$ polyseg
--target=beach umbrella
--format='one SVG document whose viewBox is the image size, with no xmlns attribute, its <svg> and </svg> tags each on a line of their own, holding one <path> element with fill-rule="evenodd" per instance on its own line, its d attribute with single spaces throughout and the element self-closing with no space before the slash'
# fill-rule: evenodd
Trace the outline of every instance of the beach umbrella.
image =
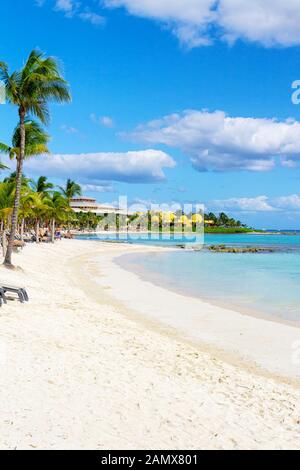
<svg viewBox="0 0 300 470">
<path fill-rule="evenodd" d="M 171 212 L 167 212 L 163 214 L 163 222 L 169 224 L 169 223 L 173 223 L 175 219 L 175 214 Z"/>
<path fill-rule="evenodd" d="M 183 225 L 187 225 L 191 224 L 190 220 L 189 219 L 186 215 L 181 215 L 183 216 L 180 216 L 178 220 L 180 224 L 181 223 Z"/>
<path fill-rule="evenodd" d="M 192 223 L 196 224 L 197 223 L 202 223 L 203 219 L 202 215 L 200 214 L 193 214 L 192 217 Z"/>
</svg>

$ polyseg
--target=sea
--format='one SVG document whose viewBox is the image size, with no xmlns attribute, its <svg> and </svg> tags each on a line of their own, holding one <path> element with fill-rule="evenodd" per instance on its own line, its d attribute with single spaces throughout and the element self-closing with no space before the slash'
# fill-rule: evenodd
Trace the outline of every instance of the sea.
<svg viewBox="0 0 300 470">
<path fill-rule="evenodd" d="M 175 249 L 152 253 L 140 253 L 123 255 L 117 261 L 122 267 L 138 274 L 141 278 L 174 291 L 242 312 L 262 315 L 274 320 L 284 320 L 300 326 L 300 232 L 292 231 L 273 232 L 269 231 L 265 234 L 208 234 L 204 236 L 186 236 L 186 240 L 177 234 L 173 237 L 161 235 L 135 234 L 130 236 L 111 234 L 78 236 L 82 239 L 152 245 L 171 247 Z M 213 245 L 225 245 L 229 247 L 252 247 L 269 248 L 271 252 L 249 253 L 227 253 L 211 252 L 208 248 Z"/>
</svg>

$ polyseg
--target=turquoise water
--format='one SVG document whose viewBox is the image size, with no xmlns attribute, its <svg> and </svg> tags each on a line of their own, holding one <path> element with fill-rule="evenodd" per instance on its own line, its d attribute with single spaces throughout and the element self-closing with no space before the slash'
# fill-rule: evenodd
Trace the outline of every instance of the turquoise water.
<svg viewBox="0 0 300 470">
<path fill-rule="evenodd" d="M 216 244 L 251 246 L 251 245 L 268 246 L 280 247 L 290 249 L 300 249 L 300 232 L 299 235 L 286 235 L 276 234 L 272 235 L 246 234 L 219 235 L 211 234 L 205 235 L 205 244 L 211 245 Z M 174 234 L 174 237 L 155 234 L 147 235 L 149 234 L 130 234 L 132 235 L 122 234 L 118 235 L 114 234 L 90 234 L 86 235 L 80 235 L 76 238 L 82 239 L 106 241 L 116 241 L 133 243 L 138 244 L 148 244 L 153 245 L 157 244 L 162 245 L 173 245 L 186 243 L 188 245 L 203 243 L 203 236 L 186 235 L 184 240 L 180 234 Z"/>
<path fill-rule="evenodd" d="M 238 310 L 251 311 L 264 314 L 274 318 L 296 322 L 300 325 L 300 235 L 257 235 L 206 235 L 205 244 L 221 244 L 243 246 L 271 246 L 277 250 L 273 253 L 245 254 L 213 253 L 206 250 L 197 251 L 187 250 L 175 250 L 159 253 L 127 255 L 120 258 L 120 265 L 137 273 L 142 277 L 155 283 L 177 291 L 213 302 L 227 305 Z M 170 244 L 169 240 L 165 241 L 161 240 L 153 243 Z M 140 243 L 152 243 L 146 239 L 136 241 Z"/>
<path fill-rule="evenodd" d="M 135 272 L 145 279 L 168 288 L 213 302 L 223 304 L 238 310 L 247 310 L 272 316 L 289 321 L 300 322 L 300 252 L 282 252 L 263 254 L 236 254 L 184 251 L 180 251 L 147 255 L 127 255 L 119 260 L 122 266 Z"/>
</svg>

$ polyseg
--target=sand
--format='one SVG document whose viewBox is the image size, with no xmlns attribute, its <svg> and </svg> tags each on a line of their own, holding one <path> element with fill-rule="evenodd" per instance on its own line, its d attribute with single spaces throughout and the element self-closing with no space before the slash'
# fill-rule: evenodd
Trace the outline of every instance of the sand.
<svg viewBox="0 0 300 470">
<path fill-rule="evenodd" d="M 156 304 L 141 305 L 142 292 L 147 288 L 149 299 L 158 288 L 123 270 L 114 263 L 115 256 L 137 248 L 76 240 L 58 242 L 54 245 L 30 245 L 15 257 L 15 263 L 23 269 L 9 271 L 0 267 L 0 279 L 27 286 L 31 302 L 25 305 L 14 302 L 0 309 L 0 449 L 237 449 L 300 449 L 300 394 L 297 373 L 280 368 L 276 371 L 252 357 L 247 348 L 247 324 L 243 325 L 246 340 L 231 351 L 229 329 L 219 348 L 214 345 L 222 331 L 208 333 L 206 338 L 197 337 L 191 338 L 181 325 L 171 324 L 170 317 L 158 321 L 159 317 L 153 314 Z M 296 328 L 270 322 L 270 339 L 278 345 L 290 334 L 300 337 Z M 162 313 L 166 310 L 165 299 L 169 298 L 169 310 L 174 306 L 174 292 L 160 292 Z M 202 309 L 221 321 L 219 308 L 201 303 Z M 196 300 L 180 296 L 182 302 L 193 311 Z M 261 319 L 250 318 L 259 333 Z M 241 321 L 242 315 L 231 312 L 232 320 Z M 259 339 L 252 347 L 257 351 L 261 347 Z"/>
</svg>

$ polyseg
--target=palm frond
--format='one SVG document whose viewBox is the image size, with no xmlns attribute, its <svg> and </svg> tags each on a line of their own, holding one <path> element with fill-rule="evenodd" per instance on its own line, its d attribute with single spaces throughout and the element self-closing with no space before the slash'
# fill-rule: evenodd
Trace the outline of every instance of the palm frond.
<svg viewBox="0 0 300 470">
<path fill-rule="evenodd" d="M 4 170 L 10 168 L 4 164 L 0 162 L 0 170 Z"/>
<path fill-rule="evenodd" d="M 7 154 L 9 154 L 10 153 L 11 147 L 9 147 L 9 146 L 5 144 L 0 142 L 0 152 Z"/>
<path fill-rule="evenodd" d="M 5 62 L 1 61 L 0 62 L 0 80 L 1 80 L 5 83 L 6 83 L 9 76 L 8 73 L 8 66 Z"/>
<path fill-rule="evenodd" d="M 10 75 L 6 63 L 0 61 L 0 77 L 4 82 L 8 101 L 24 109 L 26 113 L 30 113 L 38 118 L 43 124 L 47 124 L 50 119 L 50 115 L 48 105 L 49 102 L 56 102 L 60 103 L 67 102 L 71 100 L 68 83 L 62 77 L 60 71 L 60 67 L 57 59 L 53 57 L 46 57 L 44 53 L 34 49 L 30 54 L 26 62 L 21 70 L 15 72 Z"/>
<path fill-rule="evenodd" d="M 51 153 L 47 146 L 50 139 L 50 137 L 39 124 L 35 121 L 27 118 L 25 121 L 25 132 L 26 137 L 25 138 L 26 142 L 25 147 L 25 157 L 29 157 L 31 156 Z M 18 125 L 15 130 L 13 136 L 12 142 L 15 149 L 19 151 L 21 142 L 21 137 L 20 126 Z"/>
</svg>

